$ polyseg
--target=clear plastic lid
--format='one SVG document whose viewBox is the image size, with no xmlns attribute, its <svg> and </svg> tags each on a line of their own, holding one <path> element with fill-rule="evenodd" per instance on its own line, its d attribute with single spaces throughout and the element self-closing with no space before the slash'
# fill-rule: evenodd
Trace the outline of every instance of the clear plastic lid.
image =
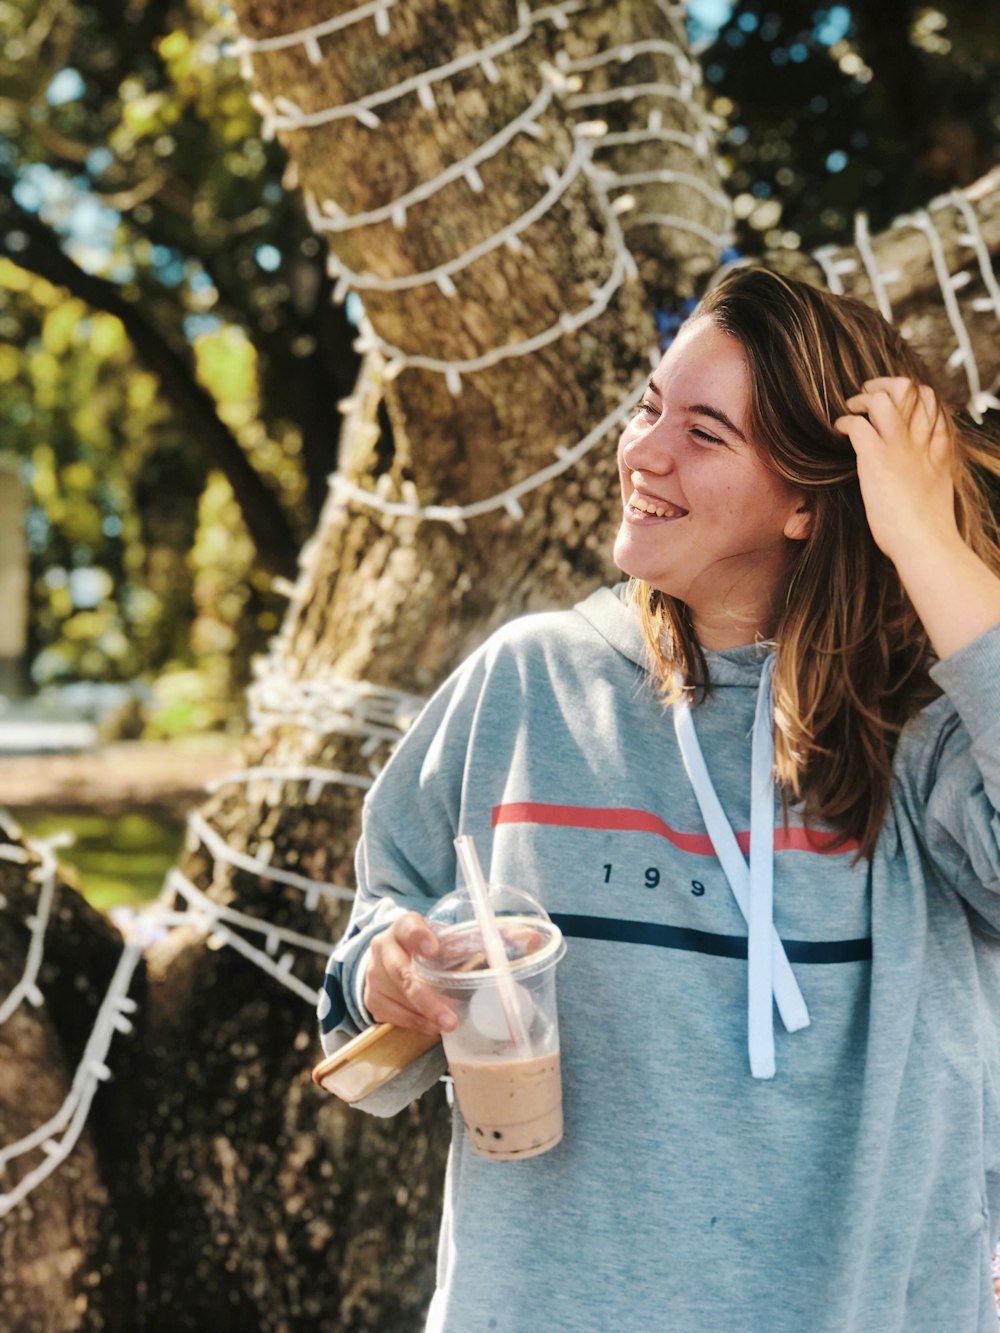
<svg viewBox="0 0 1000 1333">
<path fill-rule="evenodd" d="M 450 984 L 474 988 L 496 973 L 487 967 L 485 950 L 472 901 L 466 889 L 462 888 L 443 897 L 426 916 L 441 941 L 440 953 L 432 959 L 414 958 L 414 965 L 419 974 L 430 980 L 447 975 Z M 538 901 L 526 891 L 503 885 L 490 885 L 490 901 L 512 973 L 522 978 L 558 961 L 565 949 L 561 933 Z"/>
</svg>

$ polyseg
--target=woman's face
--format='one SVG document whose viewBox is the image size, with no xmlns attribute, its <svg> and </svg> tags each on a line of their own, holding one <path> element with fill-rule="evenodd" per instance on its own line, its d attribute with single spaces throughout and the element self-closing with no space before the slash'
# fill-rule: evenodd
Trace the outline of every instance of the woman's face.
<svg viewBox="0 0 1000 1333">
<path fill-rule="evenodd" d="M 773 627 L 775 597 L 792 553 L 791 541 L 806 537 L 811 519 L 801 494 L 767 469 L 744 427 L 748 397 L 748 372 L 741 344 L 704 316 L 684 328 L 658 365 L 637 411 L 620 438 L 618 456 L 624 512 L 614 549 L 614 560 L 625 573 L 683 601 L 691 612 L 696 635 L 705 648 L 722 648 L 753 641 L 756 634 L 768 635 Z"/>
</svg>

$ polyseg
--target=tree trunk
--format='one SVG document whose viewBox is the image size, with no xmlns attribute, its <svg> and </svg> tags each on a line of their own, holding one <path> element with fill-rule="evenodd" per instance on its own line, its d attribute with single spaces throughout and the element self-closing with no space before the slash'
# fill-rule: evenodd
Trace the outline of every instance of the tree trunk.
<svg viewBox="0 0 1000 1333">
<path fill-rule="evenodd" d="M 341 932 L 349 903 L 330 886 L 349 886 L 362 788 L 423 695 L 495 626 L 527 608 L 569 604 L 605 578 L 618 498 L 613 424 L 582 461 L 522 496 L 523 517 L 501 504 L 459 526 L 381 511 L 333 490 L 306 553 L 285 623 L 250 695 L 254 732 L 245 749 L 250 774 L 222 786 L 193 819 L 177 905 L 194 898 L 202 915 L 150 949 L 141 1076 L 108 1088 L 131 1107 L 136 1129 L 121 1142 L 144 1204 L 137 1329 L 295 1332 L 419 1328 L 431 1287 L 443 1156 L 450 1128 L 442 1096 L 430 1095 L 391 1122 L 376 1122 L 316 1092 L 308 1078 L 318 1050 L 309 992 L 320 984 L 323 948 Z M 620 215 L 641 276 L 620 282 L 603 312 L 534 352 L 461 374 L 454 393 L 441 373 L 409 366 L 390 379 L 383 353 L 369 349 L 340 448 L 344 479 L 388 504 L 463 505 L 489 498 L 549 465 L 607 416 L 617 416 L 648 370 L 655 307 L 678 308 L 712 269 L 730 218 L 716 197 L 720 175 L 682 31 L 669 4 L 631 2 L 580 7 L 567 34 L 544 21 L 496 61 L 497 81 L 478 67 L 433 83 L 434 113 L 413 94 L 379 107 L 378 129 L 348 118 L 280 133 L 322 221 L 379 208 L 466 158 L 546 92 L 539 65 L 564 51 L 581 86 L 562 86 L 536 118 L 541 133 L 522 133 L 478 165 L 481 190 L 463 176 L 393 219 L 330 233 L 338 265 L 391 280 L 433 269 L 515 222 L 573 162 L 572 119 L 606 119 L 613 138 L 595 141 L 594 162 L 630 185 L 581 171 L 546 215 L 524 228 L 520 250 L 502 245 L 455 274 L 450 297 L 436 284 L 362 294 L 374 331 L 390 345 L 440 360 L 465 361 L 542 332 L 588 307 L 623 261 L 603 193 L 635 195 L 634 208 Z M 515 5 L 419 2 L 388 7 L 389 33 L 378 39 L 370 17 L 321 40 L 317 66 L 301 46 L 254 55 L 257 86 L 287 119 L 289 99 L 306 112 L 342 105 L 518 31 Z M 956 340 L 921 225 L 901 224 L 873 242 L 879 270 L 900 272 L 888 290 L 894 312 L 944 372 L 956 402 L 967 399 L 971 370 L 945 366 Z M 998 311 L 972 309 L 987 292 L 957 204 L 935 211 L 945 264 L 973 274 L 955 293 L 972 340 L 981 393 L 995 386 L 1000 357 L 993 335 Z M 315 1 L 295 6 L 238 0 L 244 32 L 256 38 L 292 31 L 329 16 Z M 827 274 L 868 300 L 874 289 L 864 258 L 851 251 L 790 261 L 819 281 Z M 1000 191 L 994 178 L 970 193 L 989 253 L 1000 249 Z M 680 46 L 680 60 L 664 45 L 589 67 L 596 54 L 650 40 Z M 602 93 L 626 80 L 660 90 L 610 103 Z M 664 168 L 675 175 L 646 185 L 633 177 Z M 378 427 L 380 409 L 391 419 L 391 442 Z M 278 932 L 313 938 L 315 951 Z"/>
<path fill-rule="evenodd" d="M 130 1169 L 128 1147 L 135 1141 L 128 1091 L 140 1080 L 144 988 L 142 964 L 130 973 L 131 995 L 124 1007 L 140 1002 L 130 1022 L 136 1025 L 132 1038 L 118 1037 L 106 1053 L 92 1044 L 92 1032 L 118 967 L 134 968 L 137 955 L 122 957 L 119 933 L 55 872 L 54 858 L 29 851 L 14 827 L 0 822 L 0 1015 L 0 1139 L 4 1163 L 0 1175 L 0 1328 L 18 1333 L 63 1333 L 92 1328 L 124 1333 L 135 1328 L 134 1259 L 138 1202 Z M 74 1117 L 58 1118 L 72 1087 L 85 1095 L 104 1072 L 91 1069 L 107 1060 L 116 1081 L 100 1082 L 78 1138 L 73 1134 Z M 54 1166 L 61 1144 L 71 1149 L 62 1164 Z"/>
</svg>

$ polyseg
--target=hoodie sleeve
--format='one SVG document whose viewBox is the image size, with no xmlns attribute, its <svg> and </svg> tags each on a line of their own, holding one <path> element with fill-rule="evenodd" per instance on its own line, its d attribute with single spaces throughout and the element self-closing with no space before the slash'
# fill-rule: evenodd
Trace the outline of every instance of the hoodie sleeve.
<svg viewBox="0 0 1000 1333">
<path fill-rule="evenodd" d="M 932 668 L 931 675 L 943 689 L 951 706 L 936 734 L 925 772 L 929 783 L 924 827 L 928 850 L 961 895 L 995 928 L 1000 930 L 1000 625 Z"/>
<path fill-rule="evenodd" d="M 458 830 L 468 737 L 482 681 L 482 650 L 478 651 L 439 689 L 408 732 L 367 796 L 362 813 L 362 834 L 355 858 L 357 891 L 348 927 L 330 956 L 317 1005 L 323 1051 L 330 1055 L 374 1022 L 362 999 L 372 939 L 406 911 L 426 913 L 435 901 L 455 887 L 456 861 L 452 842 Z M 394 1115 L 440 1079 L 446 1067 L 440 1044 L 356 1106 L 378 1116 Z"/>
</svg>

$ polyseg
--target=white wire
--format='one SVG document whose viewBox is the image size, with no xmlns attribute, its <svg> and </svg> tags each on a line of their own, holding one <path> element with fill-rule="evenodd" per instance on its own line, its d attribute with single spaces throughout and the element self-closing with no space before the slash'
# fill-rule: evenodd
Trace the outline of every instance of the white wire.
<svg viewBox="0 0 1000 1333">
<path fill-rule="evenodd" d="M 313 767 L 292 768 L 288 769 L 269 766 L 255 766 L 222 775 L 205 784 L 205 793 L 214 794 L 223 786 L 239 784 L 244 785 L 259 781 L 278 781 L 283 785 L 294 782 L 307 782 L 309 786 L 333 784 L 353 786 L 362 789 L 368 789 L 372 784 L 372 777 Z"/>
<path fill-rule="evenodd" d="M 452 393 L 460 392 L 460 376 L 489 368 L 505 360 L 525 356 L 544 348 L 568 333 L 575 332 L 607 309 L 614 294 L 628 278 L 636 276 L 635 262 L 628 253 L 621 252 L 614 257 L 611 275 L 595 292 L 592 302 L 573 315 L 563 314 L 555 324 L 535 335 L 493 348 L 477 357 L 449 360 L 409 353 L 381 338 L 367 320 L 365 335 L 355 345 L 362 351 L 377 347 L 389 364 L 390 376 L 405 368 L 418 368 L 445 375 Z"/>
<path fill-rule="evenodd" d="M 731 232 L 717 233 L 710 228 L 696 221 L 684 218 L 678 215 L 653 212 L 643 212 L 626 217 L 625 226 L 630 231 L 641 225 L 661 226 L 690 233 L 704 240 L 719 250 L 723 250 L 733 243 L 735 235 Z"/>
<path fill-rule="evenodd" d="M 680 102 L 690 107 L 690 89 L 682 86 L 654 82 L 634 85 L 618 85 L 608 89 L 577 93 L 568 97 L 566 101 L 567 108 L 573 110 L 620 101 L 630 101 L 639 97 L 654 96 Z"/>
<path fill-rule="evenodd" d="M 992 263 L 988 247 L 977 215 L 971 203 L 961 191 L 956 191 L 932 202 L 928 211 L 936 211 L 950 204 L 954 205 L 962 215 L 967 231 L 959 239 L 970 246 L 976 253 L 982 279 L 988 294 L 981 306 L 974 302 L 974 308 L 991 310 L 1000 318 L 1000 289 Z"/>
<path fill-rule="evenodd" d="M 601 149 L 611 146 L 638 144 L 647 141 L 657 141 L 673 143 L 689 149 L 704 159 L 710 154 L 710 147 L 703 133 L 692 134 L 667 128 L 653 128 L 644 130 L 623 131 L 606 133 L 601 139 L 597 147 Z"/>
<path fill-rule="evenodd" d="M 372 108 L 385 105 L 430 86 L 476 65 L 484 65 L 520 45 L 533 34 L 530 20 L 510 34 L 486 46 L 380 90 L 355 101 L 307 112 L 303 111 L 285 99 L 286 111 L 257 92 L 251 99 L 252 104 L 260 110 L 265 120 L 265 138 L 272 137 L 274 132 L 313 128 L 353 116 L 372 129 L 380 123 Z"/>
<path fill-rule="evenodd" d="M 283 985 L 310 1004 L 314 1004 L 316 999 L 316 987 L 308 985 L 292 974 L 288 968 L 276 963 L 263 952 L 238 935 L 224 926 L 217 926 L 213 932 L 213 937 L 218 943 L 232 948 L 264 971 L 271 975 Z"/>
<path fill-rule="evenodd" d="M 948 361 L 949 365 L 963 364 L 970 392 L 969 410 L 976 417 L 980 417 L 980 400 L 982 392 L 978 367 L 971 341 L 956 296 L 940 236 L 929 213 L 925 210 L 919 210 L 907 218 L 898 219 L 900 223 L 908 223 L 926 235 L 934 269 L 942 294 L 944 305 L 956 339 L 956 347 Z"/>
<path fill-rule="evenodd" d="M 507 243 L 547 213 L 565 192 L 580 173 L 590 153 L 586 143 L 581 142 L 576 145 L 570 161 L 563 173 L 539 201 L 509 225 L 457 257 L 424 272 L 392 278 L 383 278 L 370 274 L 352 272 L 331 252 L 328 258 L 328 265 L 332 276 L 338 277 L 338 286 L 344 283 L 357 290 L 399 291 L 442 281 Z M 343 291 L 338 289 L 334 299 L 342 299 Z"/>
<path fill-rule="evenodd" d="M 258 39 L 241 36 L 227 46 L 229 53 L 238 56 L 290 48 L 299 44 L 307 45 L 320 37 L 329 35 L 370 17 L 377 20 L 379 13 L 383 13 L 396 4 L 398 0 L 372 0 L 338 16 L 289 33 Z"/>
<path fill-rule="evenodd" d="M 515 517 L 524 516 L 518 501 L 525 495 L 565 472 L 604 439 L 610 429 L 621 421 L 624 413 L 640 399 L 646 387 L 646 376 L 642 381 L 631 389 L 624 399 L 573 447 L 558 450 L 558 461 L 539 470 L 511 487 L 488 498 L 465 505 L 422 505 L 418 503 L 389 501 L 374 492 L 365 490 L 338 473 L 331 474 L 330 483 L 338 497 L 344 502 L 353 501 L 388 516 L 443 522 L 460 529 L 465 520 L 504 508 Z"/>
<path fill-rule="evenodd" d="M 836 246 L 830 245 L 818 248 L 812 252 L 812 256 L 816 259 L 823 271 L 826 283 L 832 293 L 836 295 L 844 295 L 843 283 L 837 270 L 831 261 L 837 250 Z"/>
<path fill-rule="evenodd" d="M 332 216 L 323 216 L 322 209 L 308 193 L 305 197 L 308 216 L 313 229 L 319 232 L 337 233 L 390 220 L 405 219 L 406 211 L 415 204 L 426 201 L 445 186 L 465 176 L 468 171 L 494 156 L 521 132 L 531 132 L 529 126 L 538 129 L 537 122 L 553 101 L 555 86 L 551 77 L 547 77 L 539 93 L 527 108 L 477 149 L 436 176 L 384 205 L 350 216 L 330 200 L 323 202 L 338 211 Z"/>
<path fill-rule="evenodd" d="M 26 921 L 30 935 L 23 974 L 0 1007 L 0 1024 L 5 1023 L 26 998 L 35 1008 L 43 1004 L 43 997 L 37 986 L 37 980 L 44 954 L 44 943 L 56 886 L 57 864 L 54 849 L 71 844 L 72 834 L 59 833 L 43 839 L 24 839 L 24 848 L 13 846 L 0 846 L 0 859 L 26 864 L 29 858 L 29 849 L 39 856 L 40 863 L 28 873 L 41 885 L 36 909 Z"/>
<path fill-rule="evenodd" d="M 290 681 L 278 663 L 279 643 L 267 658 L 257 659 L 254 665 L 255 680 L 247 691 L 248 720 L 255 735 L 264 736 L 272 729 L 291 722 L 321 739 L 335 733 L 366 737 L 361 753 L 366 756 L 381 744 L 398 742 L 425 702 L 420 696 L 341 677 L 324 676 L 318 679 Z M 308 568 L 304 567 L 300 579 L 307 578 Z"/>
<path fill-rule="evenodd" d="M 315 905 L 319 897 L 330 897 L 342 900 L 351 900 L 355 896 L 353 890 L 328 882 L 315 880 L 307 876 L 270 866 L 265 860 L 239 852 L 230 846 L 223 837 L 210 827 L 204 818 L 197 812 L 192 812 L 188 817 L 188 828 L 204 843 L 215 859 L 264 879 L 283 884 L 307 892 L 307 906 Z"/>
<path fill-rule="evenodd" d="M 607 49 L 594 55 L 574 60 L 567 57 L 557 58 L 557 63 L 561 69 L 577 73 L 588 72 L 610 62 L 617 61 L 627 64 L 637 56 L 643 54 L 664 54 L 670 56 L 678 68 L 685 77 L 690 77 L 694 66 L 680 46 L 673 42 L 660 39 L 643 39 Z"/>
<path fill-rule="evenodd" d="M 309 936 L 266 922 L 233 908 L 215 902 L 199 889 L 179 870 L 175 868 L 168 873 L 165 887 L 180 894 L 196 910 L 195 915 L 207 922 L 209 929 L 214 929 L 218 921 L 229 922 L 268 937 L 267 956 L 274 950 L 271 941 L 283 942 L 327 957 L 330 952 L 330 941 Z"/>
<path fill-rule="evenodd" d="M 684 185 L 705 197 L 710 202 L 722 209 L 729 215 L 732 208 L 732 201 L 728 195 L 712 186 L 692 173 L 670 169 L 662 169 L 619 174 L 609 173 L 609 188 L 629 188 L 633 186 L 651 184 L 677 184 Z"/>
<path fill-rule="evenodd" d="M 890 323 L 893 319 L 892 309 L 885 287 L 890 276 L 880 273 L 870 239 L 867 214 L 860 210 L 855 215 L 855 243 L 865 266 L 880 313 Z"/>
<path fill-rule="evenodd" d="M 126 945 L 121 954 L 75 1074 L 69 1093 L 55 1115 L 27 1136 L 0 1149 L 0 1169 L 8 1161 L 40 1146 L 46 1151 L 46 1159 L 0 1196 L 0 1217 L 4 1217 L 67 1158 L 78 1140 L 86 1121 L 97 1086 L 111 1075 L 105 1062 L 115 1031 L 128 1031 L 130 1026 L 125 1015 L 135 1011 L 135 1003 L 126 995 L 141 952 L 135 945 Z M 52 1137 L 63 1130 L 62 1138 L 57 1144 Z"/>
<path fill-rule="evenodd" d="M 635 279 L 638 275 L 636 263 L 626 246 L 617 217 L 605 194 L 604 184 L 607 174 L 595 171 L 585 166 L 604 216 L 608 234 L 614 253 L 611 274 L 603 284 L 594 290 L 591 303 L 574 314 L 563 313 L 554 325 L 530 337 L 495 347 L 477 357 L 447 360 L 407 352 L 380 337 L 366 317 L 360 324 L 361 333 L 354 345 L 356 350 L 363 352 L 377 348 L 386 361 L 385 375 L 391 379 L 407 367 L 423 369 L 444 375 L 450 392 L 457 395 L 461 390 L 461 375 L 488 368 L 504 360 L 528 355 L 554 342 L 566 334 L 575 332 L 607 310 L 613 295 L 626 280 Z"/>
</svg>

